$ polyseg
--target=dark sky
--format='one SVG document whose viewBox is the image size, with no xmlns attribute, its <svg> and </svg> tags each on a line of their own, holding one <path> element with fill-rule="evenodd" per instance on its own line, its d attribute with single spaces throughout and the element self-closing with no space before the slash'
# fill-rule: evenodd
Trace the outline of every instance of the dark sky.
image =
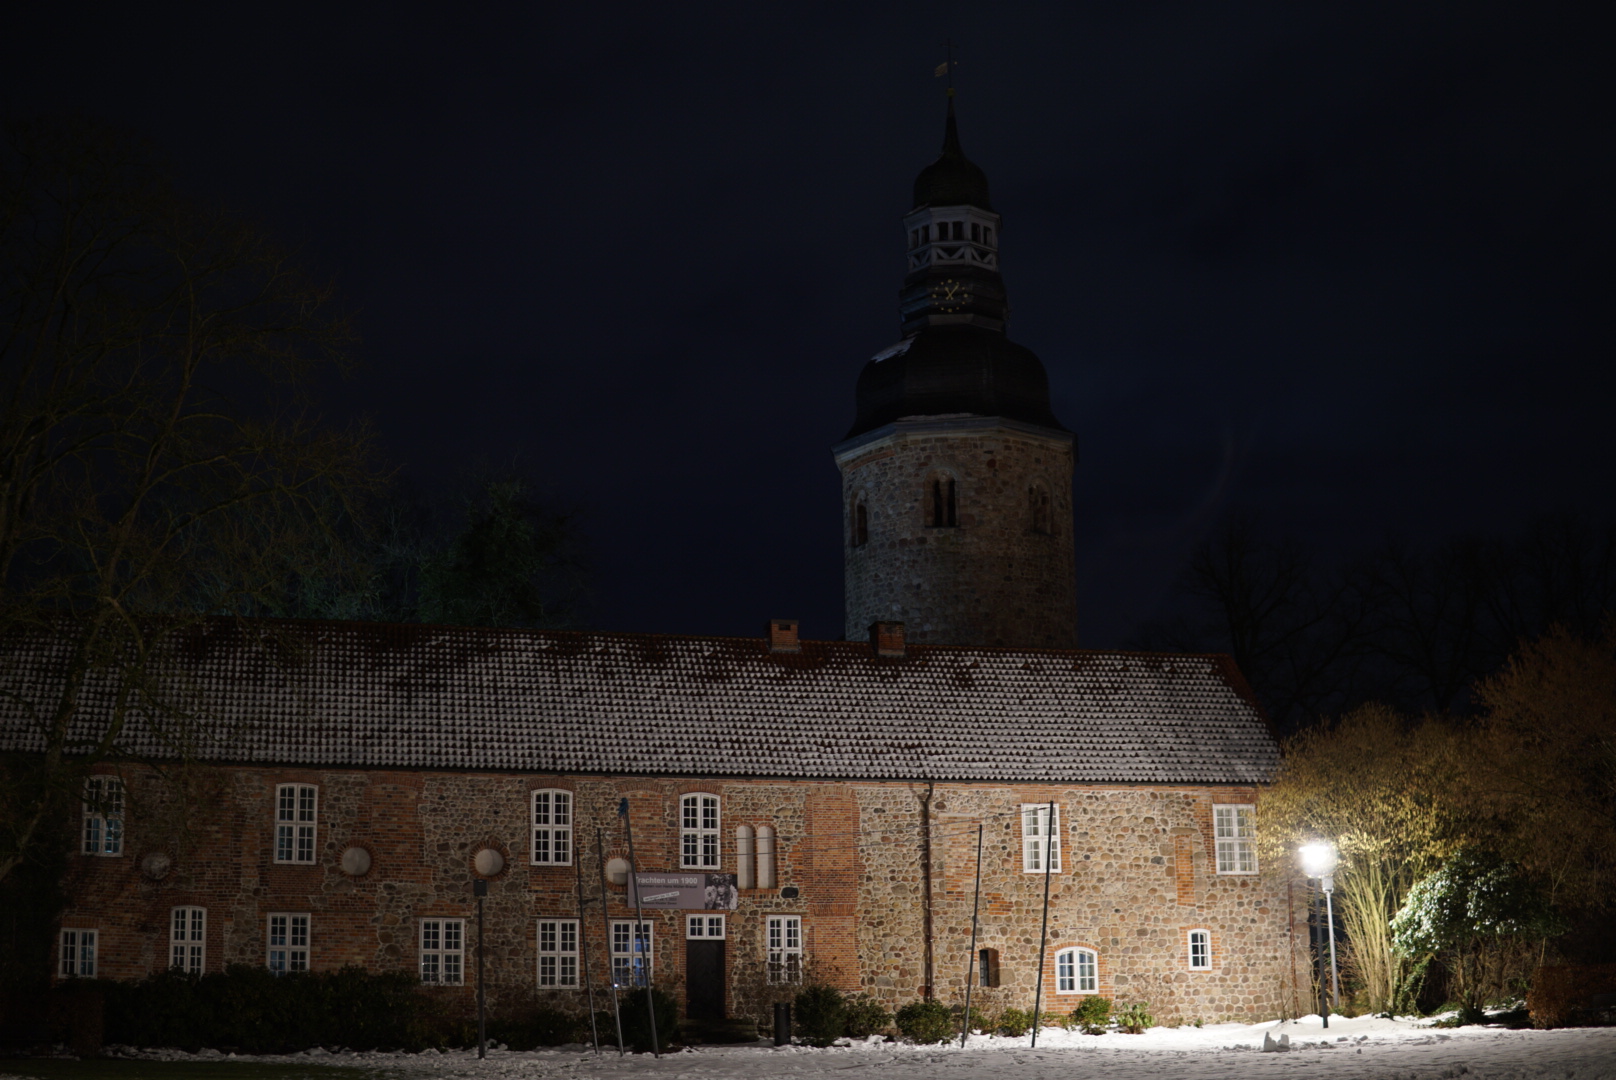
<svg viewBox="0 0 1616 1080">
<path fill-rule="evenodd" d="M 0 36 L 0 106 L 8 116 L 83 111 L 155 138 L 193 193 L 259 216 L 338 281 L 360 320 L 366 369 L 333 397 L 332 413 L 369 412 L 405 477 L 429 490 L 477 468 L 517 463 L 559 503 L 582 506 L 595 568 L 594 626 L 612 629 L 756 635 L 767 616 L 799 616 L 809 638 L 841 634 L 840 488 L 829 450 L 851 423 L 854 380 L 867 357 L 895 340 L 909 185 L 942 141 L 941 41 L 959 41 L 958 101 L 964 150 L 987 171 L 1003 225 L 1012 335 L 1047 364 L 1057 413 L 1081 440 L 1075 499 L 1083 643 L 1114 646 L 1160 609 L 1186 553 L 1232 507 L 1329 551 L 1471 531 L 1509 532 L 1535 513 L 1572 509 L 1607 518 L 1616 484 L 1610 35 L 1592 3 L 994 3 L 451 5 L 33 5 Z"/>
</svg>

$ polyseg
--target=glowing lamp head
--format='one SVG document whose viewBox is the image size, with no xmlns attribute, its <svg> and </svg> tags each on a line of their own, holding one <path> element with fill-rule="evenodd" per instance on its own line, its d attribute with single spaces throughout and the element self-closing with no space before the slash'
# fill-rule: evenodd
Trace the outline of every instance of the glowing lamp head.
<svg viewBox="0 0 1616 1080">
<path fill-rule="evenodd" d="M 1297 850 L 1304 872 L 1308 877 L 1321 878 L 1332 875 L 1338 864 L 1338 857 L 1334 845 L 1324 841 L 1317 841 L 1302 846 Z"/>
</svg>

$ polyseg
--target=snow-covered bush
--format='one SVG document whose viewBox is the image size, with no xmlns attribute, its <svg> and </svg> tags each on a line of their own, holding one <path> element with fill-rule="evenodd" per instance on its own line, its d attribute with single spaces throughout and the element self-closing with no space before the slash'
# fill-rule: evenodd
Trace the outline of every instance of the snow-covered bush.
<svg viewBox="0 0 1616 1080">
<path fill-rule="evenodd" d="M 1097 1035 L 1104 1033 L 1108 1029 L 1111 1018 L 1112 1000 L 1096 995 L 1090 995 L 1081 1001 L 1068 1018 L 1068 1027 L 1079 1030 L 1086 1034 Z"/>
<path fill-rule="evenodd" d="M 845 1034 L 858 1040 L 872 1035 L 885 1033 L 892 1024 L 893 1014 L 876 999 L 862 995 L 846 998 Z"/>
<path fill-rule="evenodd" d="M 1118 1029 L 1128 1034 L 1141 1034 L 1155 1024 L 1155 1019 L 1149 1011 L 1148 1003 L 1135 1001 L 1116 1013 L 1115 1019 Z"/>
<path fill-rule="evenodd" d="M 914 1001 L 897 1010 L 895 1021 L 900 1033 L 911 1041 L 923 1044 L 947 1042 L 956 1035 L 954 1015 L 948 1007 L 936 1001 Z"/>
<path fill-rule="evenodd" d="M 1494 856 L 1473 849 L 1459 852 L 1413 886 L 1391 924 L 1393 942 L 1399 953 L 1423 964 L 1440 956 L 1449 973 L 1451 990 L 1457 1004 L 1474 1016 L 1485 1006 L 1520 995 L 1542 941 L 1564 931 L 1564 921 L 1554 912 L 1543 893 L 1517 867 Z"/>
<path fill-rule="evenodd" d="M 843 1036 L 847 1011 L 846 1000 L 841 992 L 831 987 L 822 985 L 808 985 L 797 992 L 793 1005 L 794 1026 L 799 1037 L 812 1046 L 827 1047 Z"/>
</svg>

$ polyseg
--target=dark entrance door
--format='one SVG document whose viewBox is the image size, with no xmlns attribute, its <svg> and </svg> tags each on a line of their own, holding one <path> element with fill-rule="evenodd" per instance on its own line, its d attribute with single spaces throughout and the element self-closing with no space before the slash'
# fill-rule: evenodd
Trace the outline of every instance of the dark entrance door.
<svg viewBox="0 0 1616 1080">
<path fill-rule="evenodd" d="M 725 1018 L 724 963 L 724 940 L 688 939 L 686 971 L 687 1015 L 691 1020 L 721 1020 Z"/>
</svg>

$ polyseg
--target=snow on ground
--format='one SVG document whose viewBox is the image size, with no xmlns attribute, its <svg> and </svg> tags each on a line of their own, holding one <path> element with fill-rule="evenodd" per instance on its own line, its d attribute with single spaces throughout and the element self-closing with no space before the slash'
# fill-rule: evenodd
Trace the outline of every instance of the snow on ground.
<svg viewBox="0 0 1616 1080">
<path fill-rule="evenodd" d="M 1013 1080 L 1173 1080 L 1177 1078 L 1326 1080 L 1419 1080 L 1463 1076 L 1475 1080 L 1616 1080 L 1616 1027 L 1541 1031 L 1475 1027 L 1433 1030 L 1427 1021 L 1332 1017 L 1327 1031 L 1316 1015 L 1289 1021 L 1152 1029 L 1142 1035 L 1110 1034 L 1091 1036 L 1044 1028 L 1034 1050 L 1029 1038 L 972 1036 L 964 1049 L 955 1044 L 926 1047 L 886 1042 L 879 1038 L 826 1049 L 758 1045 L 691 1048 L 655 1059 L 650 1054 L 619 1057 L 614 1047 L 599 1054 L 570 1048 L 517 1053 L 490 1049 L 488 1059 L 479 1062 L 474 1051 L 410 1054 L 312 1052 L 256 1061 L 357 1066 L 407 1080 L 551 1080 L 774 1080 L 810 1080 L 859 1070 L 894 1080 L 982 1080 L 1003 1077 Z M 177 1050 L 138 1054 L 178 1061 L 193 1057 Z M 1289 1049 L 1262 1049 L 1288 1043 Z"/>
</svg>

